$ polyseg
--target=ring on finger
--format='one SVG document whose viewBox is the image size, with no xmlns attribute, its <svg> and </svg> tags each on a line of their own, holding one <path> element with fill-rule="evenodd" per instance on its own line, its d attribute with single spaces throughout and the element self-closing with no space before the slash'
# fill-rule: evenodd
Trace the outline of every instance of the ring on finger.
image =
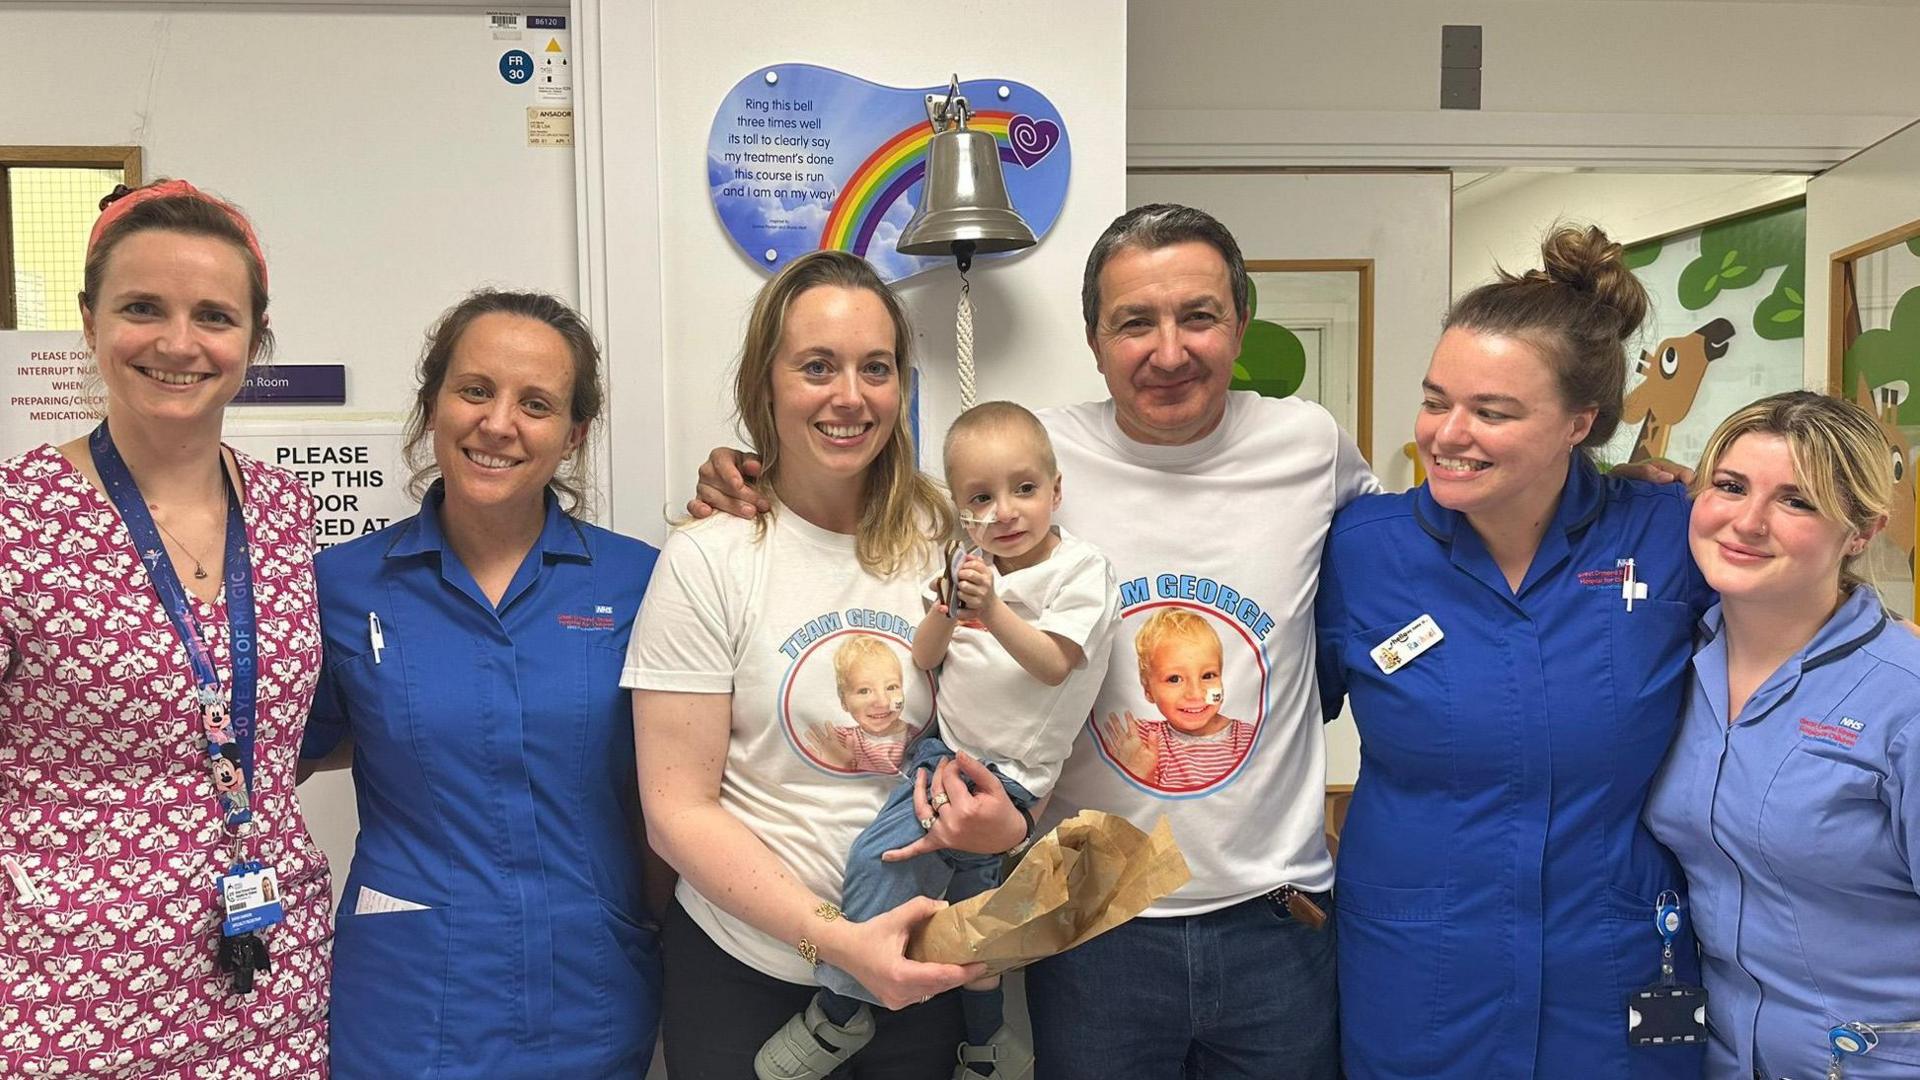
<svg viewBox="0 0 1920 1080">
<path fill-rule="evenodd" d="M 946 792 L 942 791 L 934 794 L 930 800 L 930 806 L 936 812 L 950 802 L 950 798 Z"/>
<path fill-rule="evenodd" d="M 917 820 L 923 831 L 930 831 L 934 824 L 938 814 L 931 813 Z"/>
</svg>

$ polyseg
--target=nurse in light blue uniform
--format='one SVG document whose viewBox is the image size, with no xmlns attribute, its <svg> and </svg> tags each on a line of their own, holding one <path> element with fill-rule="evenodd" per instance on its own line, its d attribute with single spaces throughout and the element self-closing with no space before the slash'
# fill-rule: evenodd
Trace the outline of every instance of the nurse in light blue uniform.
<svg viewBox="0 0 1920 1080">
<path fill-rule="evenodd" d="M 1866 415 L 1843 401 L 1797 392 L 1764 400 L 1732 416 L 1709 443 L 1700 468 L 1692 531 L 1693 553 L 1723 601 L 1705 617 L 1683 724 L 1647 807 L 1647 822 L 1681 859 L 1690 883 L 1703 960 L 1711 1033 L 1707 1076 L 1718 1080 L 1826 1077 L 1829 1029 L 1853 1021 L 1884 1027 L 1920 1019 L 1920 640 L 1887 617 L 1877 593 L 1841 569 L 1886 521 L 1891 484 L 1889 448 Z M 1920 1033 L 1888 1032 L 1871 1053 L 1845 1061 L 1848 1080 L 1920 1076 Z M 1793 458 L 1837 466 L 1818 478 L 1798 477 Z"/>
<path fill-rule="evenodd" d="M 580 448 L 599 405 L 596 351 L 577 314 L 539 294 L 477 293 L 449 312 L 428 339 L 415 430 L 431 441 L 440 474 L 415 517 L 322 553 L 316 561 L 326 661 L 302 751 L 308 758 L 352 757 L 360 830 L 337 921 L 330 1023 L 335 1078 L 455 1078 L 640 1077 L 650 1061 L 658 1018 L 659 956 L 654 926 L 643 901 L 643 854 L 629 696 L 617 686 L 628 637 L 657 554 L 651 546 L 584 523 L 563 510 L 555 471 Z"/>
<path fill-rule="evenodd" d="M 1584 450 L 1605 443 L 1619 419 L 1623 341 L 1638 327 L 1646 299 L 1603 234 L 1567 230 L 1548 240 L 1545 271 L 1477 289 L 1456 305 L 1428 371 L 1415 438 L 1429 481 L 1410 493 L 1360 497 L 1334 518 L 1317 601 L 1318 675 L 1329 718 L 1349 697 L 1361 739 L 1361 771 L 1340 840 L 1335 893 L 1343 1068 L 1355 1080 L 1398 1078 L 1638 1080 L 1699 1077 L 1699 1048 L 1628 1046 L 1627 995 L 1660 979 L 1661 939 L 1653 920 L 1661 892 L 1685 890 L 1676 864 L 1639 823 L 1644 797 L 1679 717 L 1690 629 L 1709 598 L 1685 551 L 1687 504 L 1683 490 L 1600 474 Z M 1692 977 L 1691 937 L 1681 935 L 1679 979 Z"/>
</svg>

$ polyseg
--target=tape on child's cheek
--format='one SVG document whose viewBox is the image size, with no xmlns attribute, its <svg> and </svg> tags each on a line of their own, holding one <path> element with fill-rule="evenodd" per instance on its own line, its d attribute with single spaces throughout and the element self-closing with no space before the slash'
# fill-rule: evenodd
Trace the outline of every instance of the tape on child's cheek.
<svg viewBox="0 0 1920 1080">
<path fill-rule="evenodd" d="M 890 701 L 891 709 L 896 712 L 903 711 L 906 697 L 902 694 L 893 696 Z"/>
<path fill-rule="evenodd" d="M 958 511 L 958 517 L 963 526 L 971 528 L 985 528 L 997 523 L 997 512 L 991 510 L 984 515 L 976 515 L 964 508 Z"/>
<path fill-rule="evenodd" d="M 1224 693 L 1223 689 L 1217 687 L 1208 689 L 1205 694 L 1205 700 L 1207 705 L 1219 705 L 1223 701 Z"/>
</svg>

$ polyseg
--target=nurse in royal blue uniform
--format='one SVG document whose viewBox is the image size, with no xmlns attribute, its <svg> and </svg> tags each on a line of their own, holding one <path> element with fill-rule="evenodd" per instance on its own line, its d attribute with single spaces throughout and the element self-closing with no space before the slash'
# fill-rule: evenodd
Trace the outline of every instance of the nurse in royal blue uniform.
<svg viewBox="0 0 1920 1080">
<path fill-rule="evenodd" d="M 1707 614 L 1681 730 L 1657 780 L 1645 815 L 1655 834 L 1678 854 L 1691 885 L 1708 997 L 1708 1078 L 1727 1080 L 1825 1077 L 1830 1060 L 1829 1031 L 1857 1022 L 1877 1029 L 1878 1046 L 1844 1062 L 1847 1080 L 1920 1077 L 1920 945 L 1920 639 L 1888 617 L 1875 590 L 1847 569 L 1896 510 L 1892 504 L 1894 452 L 1871 418 L 1850 403 L 1802 391 L 1766 398 L 1730 416 L 1708 442 L 1698 470 L 1691 531 L 1692 553 L 1721 602 Z"/>
<path fill-rule="evenodd" d="M 1337 514 L 1328 543 L 1318 599 L 1318 674 L 1329 717 L 1349 697 L 1361 738 L 1361 769 L 1339 847 L 1336 892 L 1343 1068 L 1353 1079 L 1400 1078 L 1637 1080 L 1699 1076 L 1699 1048 L 1629 1048 L 1626 997 L 1659 978 L 1662 942 L 1653 920 L 1660 892 L 1684 889 L 1676 864 L 1639 823 L 1645 794 L 1679 716 L 1690 629 L 1708 597 L 1686 554 L 1684 491 L 1600 474 L 1586 454 L 1609 439 L 1620 419 L 1625 341 L 1637 331 L 1648 301 L 1600 231 L 1563 230 L 1546 241 L 1545 269 L 1478 288 L 1455 305 L 1427 373 L 1415 441 L 1429 480 L 1411 493 L 1361 497 Z M 1691 975 L 1691 940 L 1682 934 L 1679 979 Z"/>
<path fill-rule="evenodd" d="M 361 828 L 337 919 L 331 1024 L 335 1078 L 641 1077 L 650 1061 L 658 1019 L 659 953 L 643 890 L 643 859 L 628 694 L 618 687 L 624 649 L 657 553 L 651 546 L 578 521 L 564 508 L 577 497 L 575 462 L 600 405 L 597 350 L 587 329 L 566 305 L 544 295 L 478 292 L 451 310 L 428 336 L 409 450 L 429 442 L 439 475 L 415 517 L 323 553 L 316 562 L 326 660 L 302 755 L 341 764 L 350 752 Z"/>
</svg>

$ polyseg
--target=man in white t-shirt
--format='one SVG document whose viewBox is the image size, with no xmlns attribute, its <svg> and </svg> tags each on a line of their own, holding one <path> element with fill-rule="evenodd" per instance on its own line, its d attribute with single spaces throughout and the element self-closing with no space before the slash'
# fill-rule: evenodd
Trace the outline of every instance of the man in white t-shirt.
<svg viewBox="0 0 1920 1080">
<path fill-rule="evenodd" d="M 1316 403 L 1228 392 L 1251 306 L 1244 262 L 1230 231 L 1202 210 L 1163 204 L 1135 208 L 1114 221 L 1090 252 L 1082 288 L 1087 337 L 1112 398 L 1038 413 L 1078 493 L 1057 520 L 1108 555 L 1119 581 L 1121 622 L 1092 721 L 1082 729 L 1040 827 L 1087 807 L 1120 813 L 1145 830 L 1166 814 L 1193 874 L 1189 883 L 1127 924 L 1027 970 L 1038 1074 L 1052 1080 L 1185 1077 L 1332 1080 L 1338 1073 L 1330 891 L 1334 872 L 1324 838 L 1325 754 L 1314 666 L 1313 610 L 1322 545 L 1335 510 L 1378 485 L 1350 437 Z M 1228 761 L 1212 746 L 1163 767 L 1125 735 L 1170 728 L 1165 753 L 1179 753 L 1178 731 L 1203 739 L 1226 716 Z M 1164 610 L 1194 615 L 1222 644 L 1216 655 L 1192 629 L 1166 635 L 1187 647 L 1135 639 Z M 754 496 L 711 479 L 732 469 L 709 468 L 699 500 L 731 508 Z"/>
<path fill-rule="evenodd" d="M 1334 872 L 1324 839 L 1325 754 L 1314 668 L 1313 608 L 1322 546 L 1335 510 L 1378 485 L 1354 443 L 1316 403 L 1228 391 L 1250 310 L 1244 261 L 1229 230 L 1201 210 L 1156 204 L 1129 211 L 1111 225 L 1090 253 L 1082 290 L 1087 337 L 1112 399 L 1039 413 L 1078 492 L 1059 520 L 1108 554 L 1120 583 L 1122 620 L 1093 720 L 1082 729 L 1041 828 L 1086 807 L 1121 813 L 1144 829 L 1166 814 L 1192 871 L 1192 881 L 1130 923 L 1027 970 L 1039 1076 L 1069 1080 L 1098 1077 L 1327 1078 L 1338 1076 L 1330 891 Z M 1139 731 L 1168 733 L 1162 749 L 1144 753 Z M 1184 747 L 1193 762 L 1158 760 Z"/>
</svg>

